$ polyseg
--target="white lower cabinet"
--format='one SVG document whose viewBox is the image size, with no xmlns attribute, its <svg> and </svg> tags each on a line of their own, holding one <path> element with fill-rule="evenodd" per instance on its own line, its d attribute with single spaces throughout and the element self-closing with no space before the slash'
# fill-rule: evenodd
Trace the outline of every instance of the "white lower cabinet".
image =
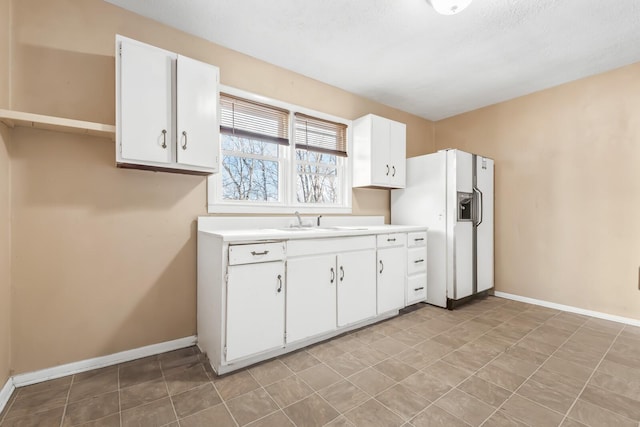
<svg viewBox="0 0 640 427">
<path fill-rule="evenodd" d="M 227 292 L 226 341 L 226 360 L 230 361 L 276 348 L 281 348 L 284 344 L 285 316 L 285 265 L 284 261 L 229 266 L 228 271 Z"/>
<path fill-rule="evenodd" d="M 337 325 L 341 327 L 376 316 L 376 274 L 374 268 L 376 260 L 375 249 L 361 251 L 338 254 L 337 259 L 338 272 L 337 291 Z"/>
<path fill-rule="evenodd" d="M 322 255 L 296 258 L 287 261 L 287 280 L 292 286 L 288 286 L 286 298 L 286 324 L 287 342 L 294 342 L 336 329 L 336 255 Z"/>
<path fill-rule="evenodd" d="M 390 311 L 399 309 L 404 307 L 405 299 L 406 273 L 406 261 L 407 257 L 406 250 L 406 234 L 392 234 L 388 235 L 378 235 L 377 240 L 377 313 L 380 314 Z"/>
<path fill-rule="evenodd" d="M 375 239 L 369 236 L 338 239 L 300 240 L 289 242 L 287 268 L 286 342 L 291 343 L 330 332 L 338 328 L 376 316 L 375 255 Z"/>
<path fill-rule="evenodd" d="M 198 346 L 207 354 L 214 370 L 219 374 L 224 374 L 260 361 L 292 351 L 350 330 L 393 316 L 410 301 L 423 301 L 425 297 L 426 269 L 424 264 L 426 231 L 421 234 L 402 232 L 336 237 L 245 240 L 226 240 L 214 233 L 198 231 Z"/>
</svg>

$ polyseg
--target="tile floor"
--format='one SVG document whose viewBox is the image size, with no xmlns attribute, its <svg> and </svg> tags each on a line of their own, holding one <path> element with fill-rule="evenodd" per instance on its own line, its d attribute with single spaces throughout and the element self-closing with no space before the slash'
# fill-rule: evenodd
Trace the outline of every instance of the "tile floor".
<svg viewBox="0 0 640 427">
<path fill-rule="evenodd" d="M 426 305 L 397 317 L 314 346 L 223 377 L 217 377 L 195 347 L 17 389 L 0 418 L 0 426 L 185 426 L 384 426 L 591 426 L 640 427 L 640 328 L 600 320 L 488 296 L 451 312 Z"/>
</svg>

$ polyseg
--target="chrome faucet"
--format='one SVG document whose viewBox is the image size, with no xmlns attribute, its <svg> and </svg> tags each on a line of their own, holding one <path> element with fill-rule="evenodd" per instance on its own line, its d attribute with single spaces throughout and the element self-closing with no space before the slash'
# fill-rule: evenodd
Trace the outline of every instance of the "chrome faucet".
<svg viewBox="0 0 640 427">
<path fill-rule="evenodd" d="M 297 211 L 295 211 L 294 214 L 297 217 L 298 221 L 298 225 L 299 227 L 303 227 L 303 224 L 300 213 Z"/>
</svg>

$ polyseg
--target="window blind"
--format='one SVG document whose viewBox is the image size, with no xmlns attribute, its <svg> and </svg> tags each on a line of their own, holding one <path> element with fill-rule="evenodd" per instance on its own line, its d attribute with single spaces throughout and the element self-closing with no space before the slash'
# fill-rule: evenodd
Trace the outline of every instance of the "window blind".
<svg viewBox="0 0 640 427">
<path fill-rule="evenodd" d="M 220 95 L 221 117 L 220 132 L 224 134 L 247 138 L 253 138 L 276 143 L 283 145 L 289 145 L 289 111 L 251 101 L 230 95 L 222 93 Z"/>
<path fill-rule="evenodd" d="M 347 157 L 347 126 L 343 124 L 320 119 L 300 113 L 295 113 L 295 148 Z"/>
</svg>

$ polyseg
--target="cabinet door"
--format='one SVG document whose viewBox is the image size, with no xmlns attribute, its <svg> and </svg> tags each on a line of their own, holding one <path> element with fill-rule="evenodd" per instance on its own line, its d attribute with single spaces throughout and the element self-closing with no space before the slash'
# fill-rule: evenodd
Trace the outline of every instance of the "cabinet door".
<svg viewBox="0 0 640 427">
<path fill-rule="evenodd" d="M 371 184 L 379 186 L 388 186 L 392 169 L 391 160 L 389 156 L 389 152 L 390 120 L 381 117 L 372 116 L 371 127 Z"/>
<path fill-rule="evenodd" d="M 119 118 L 121 157 L 123 161 L 129 160 L 142 162 L 169 163 L 173 162 L 173 153 L 175 134 L 172 120 L 173 94 L 173 69 L 175 65 L 175 57 L 163 50 L 122 40 L 120 46 Z"/>
<path fill-rule="evenodd" d="M 338 254 L 337 261 L 337 322 L 340 327 L 376 316 L 376 278 L 375 269 L 376 257 L 374 249 Z"/>
<path fill-rule="evenodd" d="M 179 55 L 177 62 L 177 162 L 183 164 L 206 168 L 217 172 L 218 168 L 219 142 L 218 96 L 218 84 L 219 68 Z"/>
<path fill-rule="evenodd" d="M 389 182 L 391 187 L 398 188 L 405 188 L 406 184 L 406 125 L 402 123 L 391 121 L 389 131 L 389 155 L 391 168 L 391 172 Z"/>
<path fill-rule="evenodd" d="M 337 276 L 335 255 L 328 254 L 326 255 L 295 258 L 287 260 L 287 281 L 288 285 L 287 294 L 286 322 L 287 342 L 293 342 L 326 332 L 334 330 L 336 326 L 336 286 Z"/>
<path fill-rule="evenodd" d="M 227 295 L 226 338 L 226 360 L 230 361 L 268 350 L 284 346 L 285 308 L 285 274 L 283 261 L 265 263 L 231 266 L 228 270 Z"/>
<path fill-rule="evenodd" d="M 393 247 L 393 248 L 378 249 L 377 256 L 377 313 L 381 314 L 392 310 L 396 310 L 404 306 L 404 298 L 406 274 L 406 247 Z"/>
</svg>

